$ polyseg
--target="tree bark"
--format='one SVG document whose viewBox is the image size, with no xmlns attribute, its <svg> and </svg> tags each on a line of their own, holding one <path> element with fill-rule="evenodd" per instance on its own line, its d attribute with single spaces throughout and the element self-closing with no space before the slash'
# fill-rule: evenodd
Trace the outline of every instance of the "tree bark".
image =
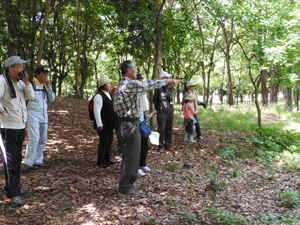
<svg viewBox="0 0 300 225">
<path fill-rule="evenodd" d="M 288 87 L 287 86 L 286 95 L 286 106 L 287 110 L 292 111 L 292 88 Z"/>
<path fill-rule="evenodd" d="M 261 88 L 262 104 L 263 106 L 267 106 L 268 104 L 268 93 L 266 85 L 266 80 L 265 76 L 266 72 L 267 71 L 263 70 L 261 72 Z"/>
<path fill-rule="evenodd" d="M 50 6 L 51 2 L 51 0 L 47 0 L 45 14 L 43 22 L 42 27 L 40 34 L 39 44 L 37 56 L 37 65 L 38 67 L 41 63 L 42 53 L 43 49 L 43 45 L 45 34 L 46 26 L 49 13 Z"/>
<path fill-rule="evenodd" d="M 75 99 L 79 99 L 80 93 L 79 95 L 79 90 L 78 81 L 80 69 L 80 23 L 79 25 L 80 19 L 80 0 L 78 0 L 77 18 L 77 63 L 76 68 L 75 83 L 74 87 L 75 91 Z"/>
</svg>

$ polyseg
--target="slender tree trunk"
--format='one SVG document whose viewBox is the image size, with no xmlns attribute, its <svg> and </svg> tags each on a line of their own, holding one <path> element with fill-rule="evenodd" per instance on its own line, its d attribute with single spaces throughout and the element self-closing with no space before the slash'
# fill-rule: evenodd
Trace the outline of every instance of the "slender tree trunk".
<svg viewBox="0 0 300 225">
<path fill-rule="evenodd" d="M 268 93 L 266 85 L 266 80 L 265 76 L 266 72 L 264 69 L 262 72 L 261 70 L 261 88 L 262 104 L 263 106 L 267 106 L 268 104 Z"/>
<path fill-rule="evenodd" d="M 296 99 L 297 112 L 299 112 L 299 86 L 297 86 Z"/>
<path fill-rule="evenodd" d="M 80 69 L 80 23 L 79 25 L 80 21 L 80 0 L 78 0 L 77 18 L 77 63 L 76 68 L 75 85 L 75 99 L 79 99 L 79 95 L 78 81 Z"/>
<path fill-rule="evenodd" d="M 286 99 L 286 108 L 290 111 L 292 111 L 292 88 L 288 87 L 287 86 L 286 94 L 287 98 Z"/>
<path fill-rule="evenodd" d="M 45 34 L 46 26 L 49 13 L 50 6 L 51 2 L 51 0 L 47 0 L 45 14 L 43 22 L 42 27 L 40 34 L 39 47 L 38 46 L 37 61 L 37 65 L 38 67 L 41 63 L 43 47 L 44 38 Z"/>
</svg>

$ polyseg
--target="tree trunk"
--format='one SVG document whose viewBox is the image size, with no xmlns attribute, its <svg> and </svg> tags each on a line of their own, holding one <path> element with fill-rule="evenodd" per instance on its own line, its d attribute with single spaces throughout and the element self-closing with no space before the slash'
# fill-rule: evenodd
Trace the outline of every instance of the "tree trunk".
<svg viewBox="0 0 300 225">
<path fill-rule="evenodd" d="M 78 81 L 80 69 L 80 23 L 79 25 L 80 19 L 80 0 L 78 0 L 77 18 L 77 63 L 76 68 L 75 83 L 74 87 L 75 91 L 75 99 L 79 99 L 79 94 Z"/>
<path fill-rule="evenodd" d="M 41 63 L 42 53 L 43 49 L 43 45 L 45 33 L 47 21 L 49 13 L 50 6 L 51 2 L 51 0 L 47 0 L 45 14 L 43 22 L 42 27 L 40 34 L 39 47 L 38 46 L 37 61 L 37 65 L 38 67 Z"/>
<path fill-rule="evenodd" d="M 261 72 L 261 90 L 262 100 L 262 104 L 263 106 L 267 106 L 268 104 L 268 93 L 266 85 L 266 80 L 265 76 L 266 72 L 267 71 L 263 70 Z"/>
<path fill-rule="evenodd" d="M 296 98 L 297 112 L 299 112 L 299 86 L 297 86 Z"/>
<path fill-rule="evenodd" d="M 292 89 L 289 87 L 287 87 L 286 94 L 286 106 L 287 110 L 292 111 Z"/>
</svg>

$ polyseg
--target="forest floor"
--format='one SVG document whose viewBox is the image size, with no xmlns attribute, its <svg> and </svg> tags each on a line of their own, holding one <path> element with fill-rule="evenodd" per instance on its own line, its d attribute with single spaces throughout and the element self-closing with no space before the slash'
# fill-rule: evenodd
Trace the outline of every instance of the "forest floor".
<svg viewBox="0 0 300 225">
<path fill-rule="evenodd" d="M 218 130 L 202 130 L 205 139 L 194 144 L 183 142 L 184 134 L 183 125 L 174 120 L 173 145 L 174 151 L 158 151 L 156 146 L 149 144 L 148 165 L 152 170 L 143 177 L 139 176 L 135 184 L 136 188 L 142 191 L 142 195 L 138 197 L 118 197 L 117 191 L 120 174 L 121 157 L 116 155 L 117 143 L 115 134 L 111 159 L 120 163 L 108 169 L 101 169 L 97 167 L 97 154 L 98 136 L 88 117 L 87 108 L 88 101 L 57 97 L 55 103 L 49 104 L 49 126 L 48 141 L 44 154 L 44 162 L 51 165 L 51 169 L 37 169 L 32 172 L 21 171 L 21 188 L 28 190 L 29 194 L 23 197 L 24 206 L 17 208 L 10 207 L 9 200 L 0 194 L 0 224 L 115 224 L 285 224 L 290 221 L 300 222 L 300 208 L 288 208 L 280 203 L 278 195 L 292 187 L 299 191 L 300 182 L 299 177 L 300 173 L 287 170 L 279 162 L 275 162 L 276 170 L 271 169 L 256 158 L 241 157 L 227 158 L 220 157 L 221 149 L 228 147 L 233 143 L 238 143 L 239 149 L 245 149 L 249 147 L 245 135 L 241 131 Z M 4 176 L 1 162 L 0 188 L 4 187 Z M 188 163 L 191 169 L 182 169 L 183 163 Z M 27 141 L 26 136 L 23 149 L 23 160 Z"/>
</svg>

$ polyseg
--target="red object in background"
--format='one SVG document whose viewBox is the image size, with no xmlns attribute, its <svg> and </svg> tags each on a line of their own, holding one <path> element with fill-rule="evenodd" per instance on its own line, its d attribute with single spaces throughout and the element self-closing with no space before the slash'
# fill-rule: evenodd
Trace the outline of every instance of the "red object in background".
<svg viewBox="0 0 300 225">
<path fill-rule="evenodd" d="M 113 96 L 116 89 L 116 87 L 114 87 L 114 88 L 110 90 L 111 95 Z"/>
</svg>

